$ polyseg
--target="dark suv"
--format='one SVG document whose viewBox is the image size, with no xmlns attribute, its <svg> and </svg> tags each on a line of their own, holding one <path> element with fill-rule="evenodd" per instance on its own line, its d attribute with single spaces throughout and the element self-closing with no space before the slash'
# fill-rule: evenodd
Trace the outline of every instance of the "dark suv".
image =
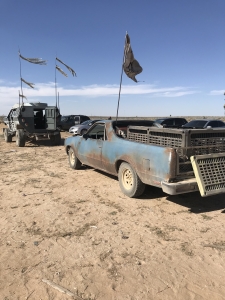
<svg viewBox="0 0 225 300">
<path fill-rule="evenodd" d="M 217 128 L 221 127 L 223 128 L 225 127 L 225 123 L 223 121 L 214 119 L 199 119 L 197 120 L 193 120 L 187 123 L 182 127 L 185 128 L 194 128 L 198 129 L 209 128 Z"/>
<path fill-rule="evenodd" d="M 186 124 L 187 122 L 188 121 L 184 118 L 174 117 L 169 117 L 167 118 L 163 118 L 157 119 L 153 122 L 157 125 L 158 123 L 160 127 L 161 124 L 162 127 L 169 128 L 179 128 Z"/>
<path fill-rule="evenodd" d="M 80 124 L 87 120 L 91 120 L 90 119 L 88 116 L 82 115 L 66 115 L 68 116 L 63 116 L 61 117 L 61 121 L 58 127 L 61 130 L 69 130 L 72 126 Z"/>
</svg>

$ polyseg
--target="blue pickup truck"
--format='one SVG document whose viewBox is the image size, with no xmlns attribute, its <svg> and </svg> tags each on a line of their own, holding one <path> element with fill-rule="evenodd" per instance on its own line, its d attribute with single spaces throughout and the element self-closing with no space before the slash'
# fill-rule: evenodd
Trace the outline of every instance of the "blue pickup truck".
<svg viewBox="0 0 225 300">
<path fill-rule="evenodd" d="M 145 120 L 106 120 L 97 122 L 82 136 L 74 136 L 68 137 L 65 141 L 65 149 L 68 156 L 70 168 L 79 169 L 82 164 L 98 169 L 113 175 L 118 176 L 120 187 L 123 193 L 129 197 L 139 197 L 144 191 L 146 184 L 161 188 L 166 193 L 172 195 L 198 191 L 203 197 L 221 193 L 225 193 L 225 130 L 221 128 L 197 129 L 167 128 L 159 128 L 153 121 Z"/>
</svg>

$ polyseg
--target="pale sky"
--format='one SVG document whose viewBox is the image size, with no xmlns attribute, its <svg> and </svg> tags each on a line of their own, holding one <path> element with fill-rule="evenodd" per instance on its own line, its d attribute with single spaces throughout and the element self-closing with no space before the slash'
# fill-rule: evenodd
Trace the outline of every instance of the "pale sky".
<svg viewBox="0 0 225 300">
<path fill-rule="evenodd" d="M 225 16 L 225 0 L 178 0 L 142 0 L 138 1 L 128 0 L 64 1 L 34 1 L 0 0 L 0 31 L 1 45 L 0 68 L 0 115 L 7 114 L 12 105 L 18 102 L 18 95 L 21 88 L 18 49 L 24 57 L 32 58 L 37 57 L 47 60 L 47 65 L 43 66 L 37 65 L 21 60 L 21 76 L 27 81 L 35 84 L 33 89 L 23 83 L 22 88 L 28 102 L 46 102 L 50 105 L 55 105 L 55 83 L 59 94 L 61 114 L 105 115 L 116 116 L 126 30 L 130 34 L 131 44 L 135 57 L 143 68 L 143 72 L 135 77 L 141 82 L 135 83 L 123 73 L 119 116 L 219 116 L 224 115 L 225 67 Z M 69 77 L 65 77 L 57 70 L 55 79 L 55 60 L 56 56 L 75 70 L 77 77 L 73 76 L 64 66 L 57 63 Z"/>
</svg>

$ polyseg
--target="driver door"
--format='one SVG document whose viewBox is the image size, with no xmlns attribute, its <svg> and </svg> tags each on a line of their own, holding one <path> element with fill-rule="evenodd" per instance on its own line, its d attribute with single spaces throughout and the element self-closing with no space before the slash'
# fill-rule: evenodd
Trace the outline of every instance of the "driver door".
<svg viewBox="0 0 225 300">
<path fill-rule="evenodd" d="M 105 123 L 98 123 L 91 128 L 85 136 L 86 137 L 81 137 L 81 142 L 78 149 L 78 157 L 81 161 L 82 163 L 93 167 L 97 169 L 103 169 L 102 158 L 102 149 L 105 138 Z"/>
<path fill-rule="evenodd" d="M 49 107 L 45 108 L 45 113 L 46 129 L 49 130 L 56 130 L 56 110 L 57 108 L 53 106 L 47 106 Z"/>
</svg>

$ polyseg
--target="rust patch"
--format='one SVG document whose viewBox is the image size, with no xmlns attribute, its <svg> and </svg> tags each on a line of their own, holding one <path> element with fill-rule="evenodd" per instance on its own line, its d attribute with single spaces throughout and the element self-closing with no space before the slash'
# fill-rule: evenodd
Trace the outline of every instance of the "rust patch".
<svg viewBox="0 0 225 300">
<path fill-rule="evenodd" d="M 175 178 L 176 174 L 177 166 L 177 153 L 175 148 L 165 148 L 164 154 L 165 153 L 169 159 L 168 163 L 169 165 L 169 171 L 165 178 L 166 181 L 167 179 L 167 181 L 172 178 Z"/>
</svg>

